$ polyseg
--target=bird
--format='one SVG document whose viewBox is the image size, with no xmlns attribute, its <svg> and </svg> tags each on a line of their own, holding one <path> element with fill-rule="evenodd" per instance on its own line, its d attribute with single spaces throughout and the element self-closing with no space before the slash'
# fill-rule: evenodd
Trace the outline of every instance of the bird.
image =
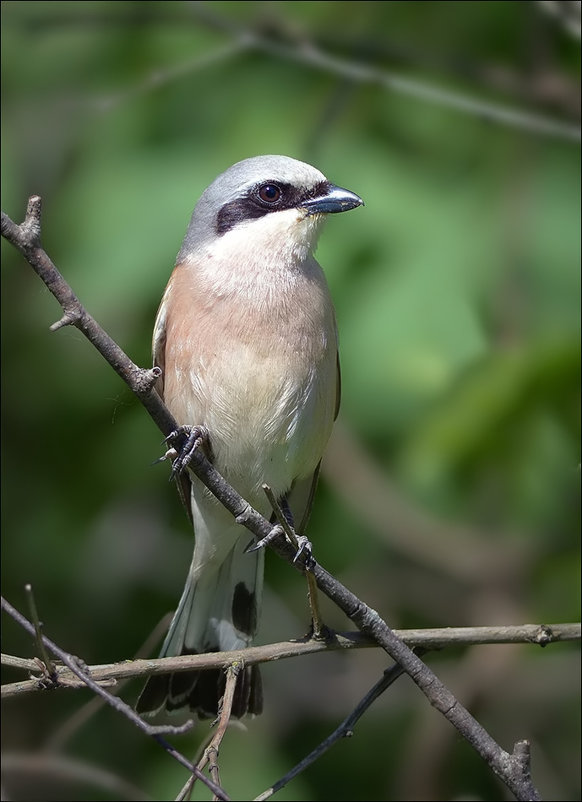
<svg viewBox="0 0 582 802">
<path fill-rule="evenodd" d="M 360 196 L 332 183 L 315 167 L 287 156 L 266 155 L 247 158 L 229 167 L 206 188 L 196 205 L 156 316 L 153 337 L 153 362 L 162 371 L 156 389 L 180 426 L 193 426 L 205 434 L 204 447 L 215 467 L 249 504 L 268 519 L 273 511 L 264 491 L 265 483 L 291 514 L 297 532 L 303 533 L 311 507 L 323 454 L 339 409 L 340 379 L 336 317 L 326 278 L 313 253 L 325 217 L 364 205 Z M 249 647 L 257 630 L 263 586 L 264 549 L 249 550 L 249 532 L 234 519 L 194 474 L 185 469 L 177 477 L 194 529 L 194 552 L 185 587 L 161 650 L 161 656 L 236 650 Z M 187 708 L 201 718 L 215 718 L 219 712 L 225 679 L 221 669 L 151 676 L 137 700 L 136 711 L 148 715 Z M 238 676 L 231 716 L 260 713 L 264 704 L 259 666 L 247 666 Z"/>
</svg>

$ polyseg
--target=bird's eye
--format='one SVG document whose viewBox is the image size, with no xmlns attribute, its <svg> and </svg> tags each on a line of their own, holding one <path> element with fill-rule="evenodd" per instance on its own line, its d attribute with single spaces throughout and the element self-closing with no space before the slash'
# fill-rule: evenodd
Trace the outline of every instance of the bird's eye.
<svg viewBox="0 0 582 802">
<path fill-rule="evenodd" d="M 268 183 L 259 187 L 258 192 L 258 196 L 263 203 L 272 204 L 276 204 L 281 199 L 282 191 L 278 185 L 273 183 Z"/>
</svg>

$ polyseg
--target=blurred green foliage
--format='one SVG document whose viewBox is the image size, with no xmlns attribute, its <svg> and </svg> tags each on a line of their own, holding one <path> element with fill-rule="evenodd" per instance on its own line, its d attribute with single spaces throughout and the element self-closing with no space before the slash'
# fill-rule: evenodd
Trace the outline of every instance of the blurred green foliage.
<svg viewBox="0 0 582 802">
<path fill-rule="evenodd" d="M 22 220 L 28 195 L 38 192 L 44 199 L 44 246 L 84 304 L 135 361 L 148 366 L 154 315 L 193 207 L 202 190 L 218 173 L 242 157 L 278 152 L 314 163 L 334 181 L 362 195 L 367 207 L 329 222 L 318 251 L 336 302 L 342 351 L 343 407 L 309 531 L 318 559 L 395 627 L 506 624 L 579 620 L 580 310 L 580 179 L 578 143 L 495 122 L 308 63 L 309 42 L 340 59 L 487 101 L 568 121 L 579 119 L 580 41 L 538 3 L 500 2 L 3 2 L 2 208 L 16 221 Z M 191 534 L 163 467 L 149 467 L 160 451 L 160 435 L 115 375 L 75 329 L 47 333 L 60 310 L 19 254 L 2 242 L 3 426 L 2 576 L 5 596 L 22 610 L 24 583 L 32 582 L 47 634 L 90 664 L 130 658 L 162 615 L 177 603 L 191 555 Z M 277 796 L 282 799 L 506 799 L 508 794 L 466 744 L 406 681 L 401 681 L 359 723 L 355 738 L 339 745 Z M 520 737 L 532 741 L 534 778 L 545 799 L 579 799 L 579 649 L 563 643 L 540 653 L 531 646 L 481 647 L 429 656 L 430 664 L 506 750 Z M 367 650 L 265 666 L 265 715 L 227 734 L 221 754 L 222 782 L 234 799 L 251 799 L 304 756 L 343 719 L 386 667 L 384 655 Z M 60 691 L 4 704 L 3 746 L 8 755 L 27 754 L 28 770 L 6 769 L 6 789 L 11 799 L 119 799 L 120 793 L 34 770 L 33 751 L 44 748 L 89 694 Z M 104 709 L 62 746 L 64 753 L 117 773 L 156 799 L 174 798 L 185 779 L 182 769 L 112 712 Z M 300 636 L 308 627 L 302 578 L 270 556 L 260 643 Z M 5 652 L 32 657 L 35 646 L 11 621 L 3 620 Z M 201 725 L 177 746 L 190 755 L 208 727 Z M 330 625 L 348 628 L 337 611 L 324 607 Z M 240 35 L 241 26 L 270 46 L 265 48 Z M 134 683 L 122 695 L 133 701 L 138 689 Z"/>
</svg>

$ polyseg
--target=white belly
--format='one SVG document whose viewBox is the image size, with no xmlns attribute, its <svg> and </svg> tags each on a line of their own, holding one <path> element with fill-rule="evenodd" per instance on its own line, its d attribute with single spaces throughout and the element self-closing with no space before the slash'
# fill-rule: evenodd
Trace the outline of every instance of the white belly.
<svg viewBox="0 0 582 802">
<path fill-rule="evenodd" d="M 231 343 L 230 349 L 225 350 L 208 365 L 200 364 L 191 367 L 185 382 L 192 390 L 174 401 L 167 399 L 168 406 L 180 423 L 203 424 L 208 428 L 216 467 L 235 488 L 254 506 L 264 507 L 264 493 L 260 486 L 266 482 L 277 496 L 287 493 L 295 479 L 304 478 L 313 473 L 320 459 L 330 434 L 334 416 L 336 356 L 333 346 L 315 365 L 304 362 L 295 355 L 290 359 L 288 354 L 257 354 L 241 343 Z"/>
</svg>

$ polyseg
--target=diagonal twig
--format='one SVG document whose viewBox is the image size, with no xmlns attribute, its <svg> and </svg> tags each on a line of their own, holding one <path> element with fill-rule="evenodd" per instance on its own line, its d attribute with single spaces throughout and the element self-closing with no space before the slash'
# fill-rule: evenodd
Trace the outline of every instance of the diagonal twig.
<svg viewBox="0 0 582 802">
<path fill-rule="evenodd" d="M 308 755 L 304 758 L 284 776 L 268 789 L 255 798 L 255 802 L 261 802 L 268 799 L 291 781 L 328 750 L 339 740 L 353 735 L 353 730 L 357 722 L 379 696 L 389 687 L 404 673 L 401 666 L 395 664 L 385 671 L 383 677 L 376 683 L 338 727 L 326 738 Z"/>
</svg>

